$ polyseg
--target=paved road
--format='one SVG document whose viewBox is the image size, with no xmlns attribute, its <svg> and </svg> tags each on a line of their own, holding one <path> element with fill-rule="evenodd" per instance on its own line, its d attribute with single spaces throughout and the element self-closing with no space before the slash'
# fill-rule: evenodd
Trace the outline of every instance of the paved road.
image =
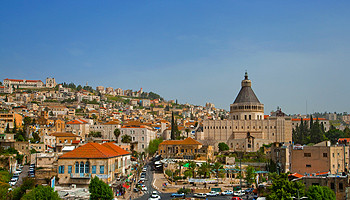
<svg viewBox="0 0 350 200">
<path fill-rule="evenodd" d="M 144 185 L 149 189 L 147 191 L 143 191 L 143 196 L 142 196 L 136 199 L 139 200 L 146 200 L 150 197 L 152 192 L 155 191 L 157 191 L 152 187 L 153 179 L 153 172 L 151 170 L 151 166 L 147 165 L 146 164 L 147 168 L 146 175 L 146 180 Z"/>
<path fill-rule="evenodd" d="M 134 199 L 137 200 L 148 200 L 148 199 L 153 191 L 156 191 L 152 186 L 153 180 L 153 171 L 152 173 L 151 168 L 148 164 L 146 175 L 146 179 L 145 183 L 146 187 L 147 185 L 148 191 L 144 191 L 143 197 L 142 195 L 141 197 Z M 162 193 L 158 191 L 157 191 L 161 198 L 162 200 L 173 199 L 171 196 L 171 193 Z M 208 197 L 208 199 L 219 200 L 228 200 L 232 199 L 232 196 L 218 196 L 216 197 Z M 244 200 L 249 199 L 253 199 L 252 196 L 253 195 L 247 195 L 240 197 Z M 188 194 L 190 195 L 186 195 L 186 197 L 193 197 L 193 194 Z"/>
<path fill-rule="evenodd" d="M 22 185 L 23 181 L 24 178 L 28 176 L 29 167 L 28 165 L 24 165 L 22 169 L 22 171 L 20 175 L 19 174 L 19 178 L 15 186 L 16 187 L 18 187 Z"/>
</svg>

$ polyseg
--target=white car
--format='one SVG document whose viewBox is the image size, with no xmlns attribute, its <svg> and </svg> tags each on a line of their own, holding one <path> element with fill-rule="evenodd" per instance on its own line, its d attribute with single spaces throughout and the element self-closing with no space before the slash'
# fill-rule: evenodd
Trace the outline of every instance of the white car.
<svg viewBox="0 0 350 200">
<path fill-rule="evenodd" d="M 245 194 L 244 190 L 240 190 L 235 192 L 234 191 L 234 196 L 241 196 L 245 195 Z"/>
<path fill-rule="evenodd" d="M 10 186 L 14 186 L 17 182 L 18 181 L 11 181 L 9 182 Z"/>
<path fill-rule="evenodd" d="M 141 189 L 143 191 L 147 191 L 148 190 L 146 186 L 143 185 Z"/>
<path fill-rule="evenodd" d="M 152 194 L 148 200 L 159 200 L 162 198 L 158 195 L 156 195 Z"/>
<path fill-rule="evenodd" d="M 205 198 L 208 196 L 204 193 L 197 193 L 192 196 L 196 197 L 201 198 Z"/>
<path fill-rule="evenodd" d="M 228 195 L 233 195 L 233 191 L 231 190 L 226 190 L 222 192 L 221 191 L 221 195 L 227 196 Z"/>
<path fill-rule="evenodd" d="M 218 196 L 219 194 L 219 192 L 213 191 L 209 191 L 211 192 L 205 194 L 209 197 L 214 196 Z"/>
</svg>

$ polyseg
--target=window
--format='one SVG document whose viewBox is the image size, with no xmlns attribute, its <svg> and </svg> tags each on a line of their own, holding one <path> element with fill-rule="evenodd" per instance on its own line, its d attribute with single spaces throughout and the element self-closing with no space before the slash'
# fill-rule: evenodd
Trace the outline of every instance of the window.
<svg viewBox="0 0 350 200">
<path fill-rule="evenodd" d="M 79 163 L 77 161 L 75 164 L 75 173 L 79 173 Z"/>
<path fill-rule="evenodd" d="M 59 167 L 59 174 L 63 174 L 64 172 L 64 166 L 62 165 L 60 166 Z"/>
<path fill-rule="evenodd" d="M 312 166 L 307 164 L 306 167 L 308 167 L 308 168 Z"/>
<path fill-rule="evenodd" d="M 144 137 L 142 137 L 142 141 L 144 141 Z"/>
<path fill-rule="evenodd" d="M 80 162 L 80 173 L 84 173 L 84 162 Z"/>
<path fill-rule="evenodd" d="M 343 183 L 339 183 L 339 190 L 341 190 L 342 192 L 343 188 Z"/>
<path fill-rule="evenodd" d="M 184 149 L 181 149 L 182 154 L 184 151 Z"/>
<path fill-rule="evenodd" d="M 93 165 L 92 168 L 92 174 L 96 174 L 96 165 Z"/>
<path fill-rule="evenodd" d="M 142 149 L 144 149 L 144 144 L 142 144 Z"/>
<path fill-rule="evenodd" d="M 68 174 L 72 173 L 72 166 L 70 164 L 68 167 Z"/>
<path fill-rule="evenodd" d="M 104 174 L 104 165 L 101 165 L 100 168 L 100 174 Z"/>
<path fill-rule="evenodd" d="M 304 157 L 311 157 L 311 153 L 304 153 Z"/>
<path fill-rule="evenodd" d="M 331 183 L 331 189 L 334 190 L 335 188 L 335 184 L 333 183 Z"/>
<path fill-rule="evenodd" d="M 89 168 L 90 170 L 89 166 L 89 162 L 86 162 L 85 165 L 85 173 L 90 173 Z"/>
<path fill-rule="evenodd" d="M 327 157 L 328 156 L 327 153 L 323 153 L 323 157 Z"/>
</svg>

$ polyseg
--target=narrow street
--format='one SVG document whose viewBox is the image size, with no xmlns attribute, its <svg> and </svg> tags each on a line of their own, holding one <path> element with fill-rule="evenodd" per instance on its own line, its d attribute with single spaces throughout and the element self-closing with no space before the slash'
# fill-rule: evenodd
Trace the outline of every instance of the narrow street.
<svg viewBox="0 0 350 200">
<path fill-rule="evenodd" d="M 19 178 L 15 186 L 16 187 L 18 187 L 22 185 L 23 181 L 24 178 L 28 176 L 29 166 L 30 165 L 24 165 L 22 169 L 22 171 L 20 175 L 19 174 Z"/>
</svg>

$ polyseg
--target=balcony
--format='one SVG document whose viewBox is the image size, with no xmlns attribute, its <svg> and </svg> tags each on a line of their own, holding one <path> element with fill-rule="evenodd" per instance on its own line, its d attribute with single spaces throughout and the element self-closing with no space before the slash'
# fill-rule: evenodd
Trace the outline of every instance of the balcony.
<svg viewBox="0 0 350 200">
<path fill-rule="evenodd" d="M 71 178 L 86 179 L 90 179 L 91 178 L 91 174 L 89 173 L 71 173 Z"/>
</svg>

